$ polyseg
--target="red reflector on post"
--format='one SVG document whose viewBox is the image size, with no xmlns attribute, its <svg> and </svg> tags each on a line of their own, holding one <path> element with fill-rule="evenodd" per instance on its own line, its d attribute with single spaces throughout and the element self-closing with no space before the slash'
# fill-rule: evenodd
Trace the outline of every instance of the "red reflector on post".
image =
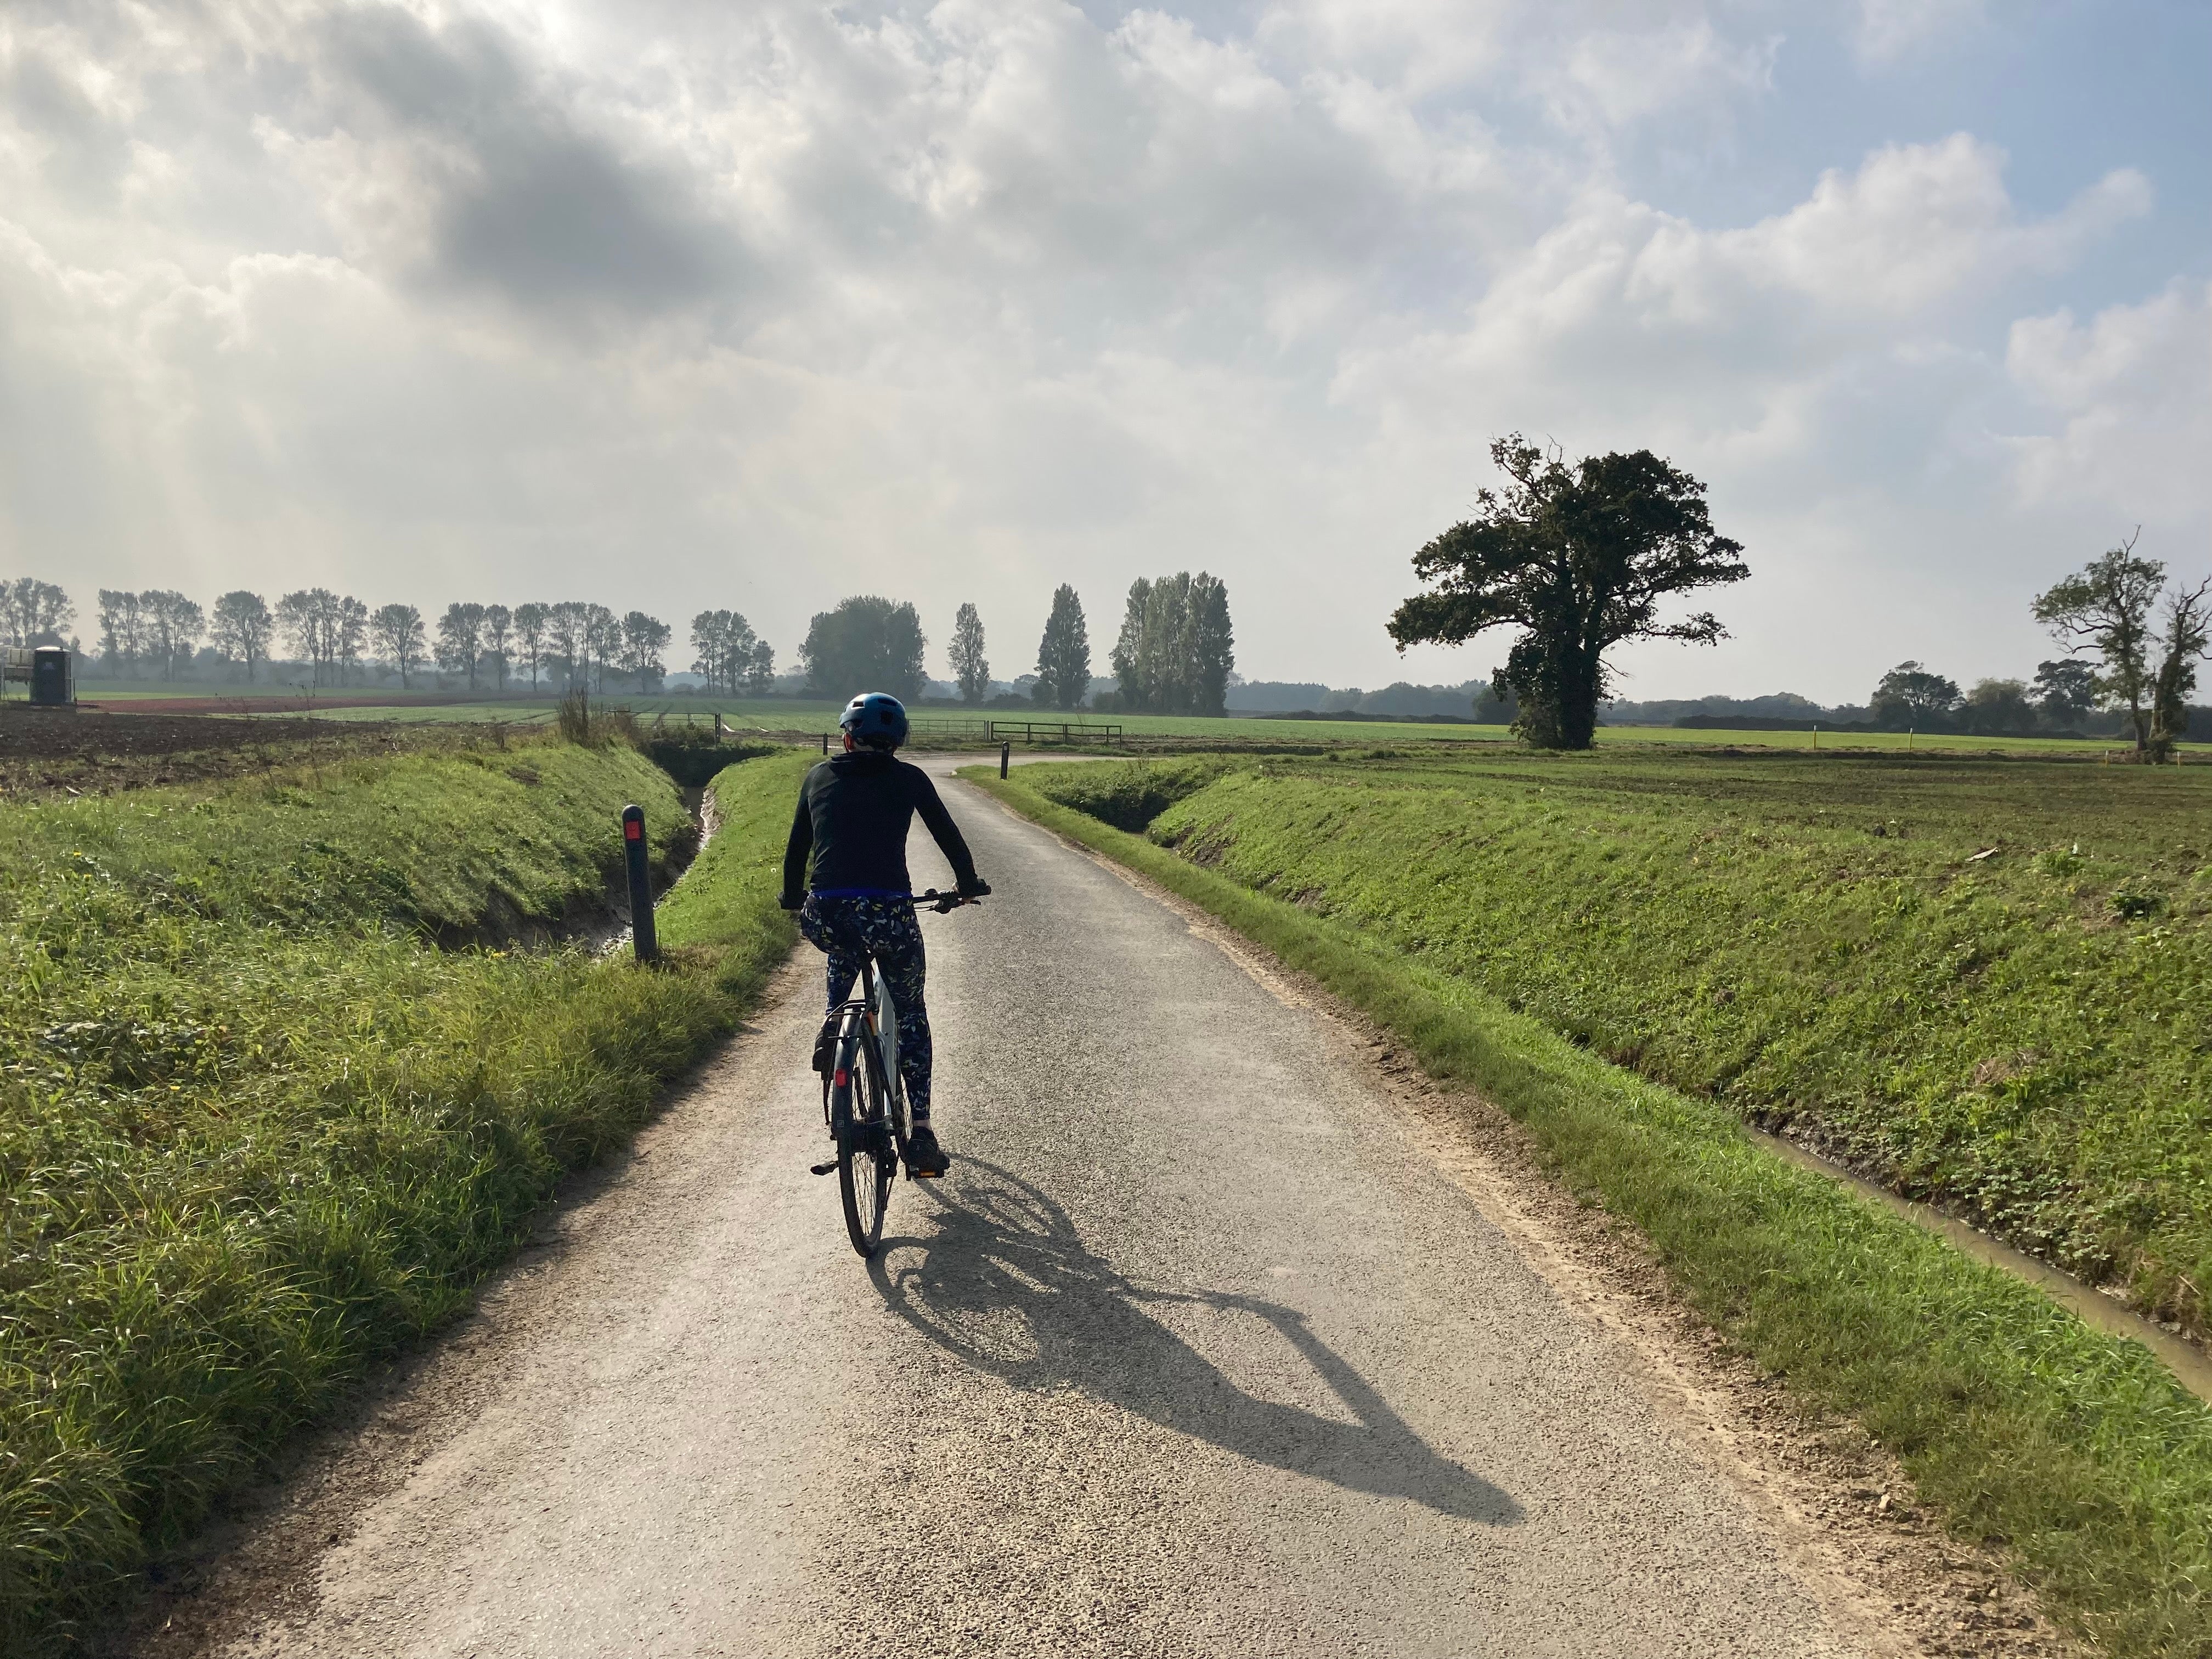
<svg viewBox="0 0 2212 1659">
<path fill-rule="evenodd" d="M 630 841 L 642 840 L 643 826 L 641 820 L 625 820 L 623 828 L 625 839 Z"/>
</svg>

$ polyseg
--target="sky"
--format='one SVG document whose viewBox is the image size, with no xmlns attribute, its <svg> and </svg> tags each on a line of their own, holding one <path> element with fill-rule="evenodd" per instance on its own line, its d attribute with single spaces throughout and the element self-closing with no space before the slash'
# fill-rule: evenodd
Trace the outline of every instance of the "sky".
<svg viewBox="0 0 2212 1659">
<path fill-rule="evenodd" d="M 1054 586 L 1079 589 L 1101 671 L 1133 578 L 1206 568 L 1228 582 L 1243 675 L 1370 686 L 1486 676 L 1510 638 L 1396 653 L 1384 630 L 1419 546 L 1474 510 L 1492 440 L 1517 430 L 1577 455 L 1649 447 L 1705 482 L 1716 527 L 1744 544 L 1752 579 L 1698 597 L 1731 630 L 1721 646 L 1622 647 L 1625 696 L 1782 691 L 1852 702 L 1908 657 L 1960 679 L 2026 675 L 2056 650 L 2027 618 L 2033 593 L 2141 526 L 2138 552 L 2201 575 L 2212 562 L 2212 6 L 1944 0 L 1668 5 L 1665 0 L 1262 0 L 1159 9 L 1042 0 L 884 4 L 13 0 L 0 13 L 0 569 L 70 587 L 88 635 L 96 587 L 333 587 L 377 604 L 585 599 L 671 619 L 731 606 L 790 659 L 813 611 L 868 591 L 917 604 L 939 674 L 957 605 L 977 604 L 1000 678 L 1030 670 Z"/>
</svg>

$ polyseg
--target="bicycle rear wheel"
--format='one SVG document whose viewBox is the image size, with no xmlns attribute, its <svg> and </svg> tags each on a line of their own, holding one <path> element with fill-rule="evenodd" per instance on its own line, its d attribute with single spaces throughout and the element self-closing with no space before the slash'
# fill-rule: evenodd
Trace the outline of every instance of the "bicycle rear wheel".
<svg viewBox="0 0 2212 1659">
<path fill-rule="evenodd" d="M 864 1258 L 872 1258 L 878 1246 L 896 1162 L 879 1073 L 865 1036 L 840 1057 L 846 1061 L 843 1110 L 832 1109 L 837 1133 L 839 1186 L 848 1235 L 855 1249 Z"/>
</svg>

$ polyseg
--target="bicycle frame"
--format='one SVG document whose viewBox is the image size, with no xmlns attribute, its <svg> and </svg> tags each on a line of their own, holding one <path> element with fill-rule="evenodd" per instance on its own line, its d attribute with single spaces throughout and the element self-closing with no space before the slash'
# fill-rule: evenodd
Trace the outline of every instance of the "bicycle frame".
<svg viewBox="0 0 2212 1659">
<path fill-rule="evenodd" d="M 857 994 L 832 1011 L 853 1022 L 842 1029 L 835 1072 L 823 1079 L 824 1122 L 836 1128 L 831 1115 L 836 1074 L 864 1065 L 886 1104 L 886 1116 L 900 1133 L 901 1140 L 908 1116 L 903 1080 L 899 1066 L 898 1029 L 895 1006 L 872 958 L 863 958 Z"/>
<path fill-rule="evenodd" d="M 874 972 L 872 959 L 864 965 L 864 995 L 870 1004 L 873 1025 L 878 1036 L 884 1074 L 881 1082 L 896 1121 L 904 1122 L 906 1103 L 899 1060 L 899 1041 L 896 1009 L 884 980 Z"/>
</svg>

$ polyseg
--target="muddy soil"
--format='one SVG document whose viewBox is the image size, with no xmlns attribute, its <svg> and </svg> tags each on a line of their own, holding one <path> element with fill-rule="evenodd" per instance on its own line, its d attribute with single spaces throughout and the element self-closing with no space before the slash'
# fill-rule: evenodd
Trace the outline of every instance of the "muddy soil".
<svg viewBox="0 0 2212 1659">
<path fill-rule="evenodd" d="M 106 793 L 122 789 L 232 777 L 306 763 L 391 751 L 401 739 L 391 726 L 373 722 L 319 722 L 304 720 L 225 718 L 213 715 L 121 714 L 94 709 L 32 709 L 20 703 L 0 708 L 0 790 L 10 794 Z"/>
</svg>

